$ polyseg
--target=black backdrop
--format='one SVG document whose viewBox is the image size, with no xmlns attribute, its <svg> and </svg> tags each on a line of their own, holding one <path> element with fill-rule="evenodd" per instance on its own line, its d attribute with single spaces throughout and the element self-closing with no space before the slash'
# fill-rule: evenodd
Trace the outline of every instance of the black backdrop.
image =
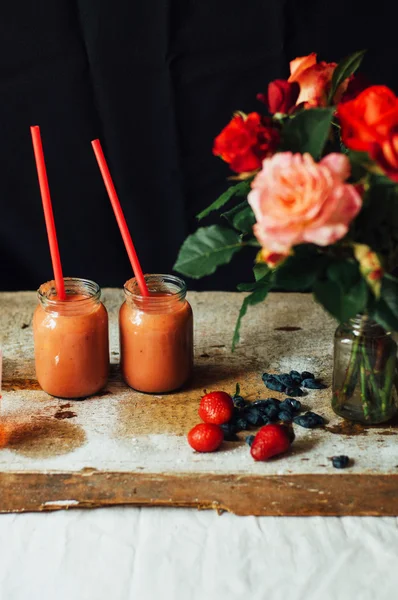
<svg viewBox="0 0 398 600">
<path fill-rule="evenodd" d="M 225 189 L 228 170 L 211 152 L 212 140 L 237 108 L 247 111 L 259 108 L 254 96 L 272 79 L 287 75 L 288 60 L 315 50 L 323 60 L 337 60 L 356 49 L 369 48 L 362 71 L 375 83 L 387 83 L 396 90 L 398 81 L 398 62 L 396 24 L 389 0 L 379 0 L 370 13 L 363 1 L 337 0 L 333 3 L 313 0 L 117 0 L 2 0 L 0 11 L 0 289 L 35 289 L 52 274 L 29 129 L 30 124 L 40 124 L 65 275 L 88 277 L 103 285 L 121 286 L 131 272 L 89 141 L 98 136 L 102 141 L 145 272 L 170 272 L 183 238 L 196 227 L 194 215 Z M 192 289 L 234 289 L 237 282 L 247 279 L 252 258 L 250 252 L 209 278 L 189 283 Z"/>
</svg>

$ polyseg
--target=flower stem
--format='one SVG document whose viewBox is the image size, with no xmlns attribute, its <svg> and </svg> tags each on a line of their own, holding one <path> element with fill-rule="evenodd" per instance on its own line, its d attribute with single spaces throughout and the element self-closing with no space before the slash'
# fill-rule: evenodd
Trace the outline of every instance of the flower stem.
<svg viewBox="0 0 398 600">
<path fill-rule="evenodd" d="M 369 405 L 367 395 L 367 384 L 365 367 L 363 362 L 361 362 L 360 367 L 360 384 L 361 396 L 363 411 L 365 418 L 368 419 L 369 417 Z"/>
</svg>

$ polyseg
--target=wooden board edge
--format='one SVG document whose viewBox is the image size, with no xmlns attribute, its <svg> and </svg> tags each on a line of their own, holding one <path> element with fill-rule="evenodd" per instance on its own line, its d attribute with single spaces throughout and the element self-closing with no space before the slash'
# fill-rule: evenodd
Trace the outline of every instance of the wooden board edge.
<svg viewBox="0 0 398 600">
<path fill-rule="evenodd" d="M 92 469 L 84 469 L 79 472 L 51 472 L 43 473 L 21 472 L 0 472 L 0 513 L 37 512 L 76 508 L 90 508 L 126 505 L 149 506 L 188 507 L 200 509 L 213 509 L 219 512 L 227 511 L 237 515 L 274 516 L 398 516 L 398 474 L 332 474 L 268 475 L 260 476 L 177 473 L 159 473 L 103 472 Z"/>
</svg>

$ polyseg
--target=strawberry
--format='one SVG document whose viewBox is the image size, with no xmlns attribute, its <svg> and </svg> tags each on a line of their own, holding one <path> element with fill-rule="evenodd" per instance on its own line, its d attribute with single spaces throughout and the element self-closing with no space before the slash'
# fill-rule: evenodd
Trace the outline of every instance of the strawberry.
<svg viewBox="0 0 398 600">
<path fill-rule="evenodd" d="M 199 452 L 211 452 L 217 450 L 223 440 L 224 436 L 222 430 L 218 425 L 205 423 L 200 423 L 191 429 L 188 434 L 187 439 L 190 446 L 195 450 Z"/>
<path fill-rule="evenodd" d="M 250 452 L 255 461 L 263 461 L 288 450 L 294 438 L 293 430 L 284 425 L 274 424 L 270 424 L 262 427 L 256 435 L 252 443 Z"/>
<path fill-rule="evenodd" d="M 203 396 L 201 400 L 198 413 L 200 417 L 205 423 L 209 423 L 219 425 L 226 423 L 232 419 L 234 406 L 231 396 L 225 392 L 221 391 L 214 391 Z"/>
</svg>

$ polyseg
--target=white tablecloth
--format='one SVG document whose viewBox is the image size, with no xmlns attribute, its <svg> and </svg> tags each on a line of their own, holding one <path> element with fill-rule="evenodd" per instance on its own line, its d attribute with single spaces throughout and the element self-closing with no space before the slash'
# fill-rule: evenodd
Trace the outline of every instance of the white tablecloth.
<svg viewBox="0 0 398 600">
<path fill-rule="evenodd" d="M 0 600 L 269 600 L 392 600 L 398 597 L 398 518 L 308 518 L 244 517 L 187 509 L 136 508 L 127 507 L 92 510 L 75 510 L 43 514 L 0 515 Z"/>
</svg>

